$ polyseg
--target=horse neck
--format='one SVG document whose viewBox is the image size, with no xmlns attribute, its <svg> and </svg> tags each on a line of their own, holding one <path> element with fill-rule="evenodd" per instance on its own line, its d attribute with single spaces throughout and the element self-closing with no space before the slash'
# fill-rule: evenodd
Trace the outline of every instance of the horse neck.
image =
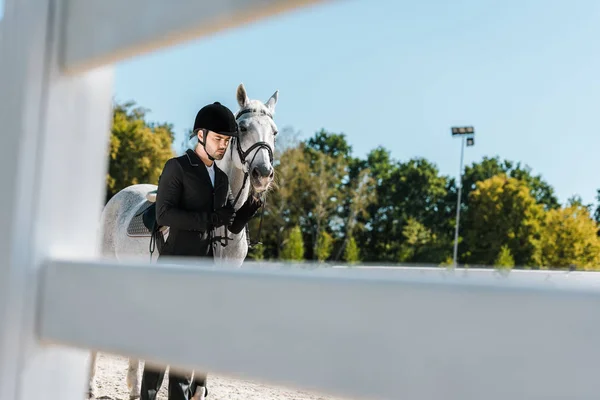
<svg viewBox="0 0 600 400">
<path fill-rule="evenodd" d="M 233 160 L 229 157 L 225 157 L 221 160 L 220 160 L 218 165 L 221 170 L 228 176 L 229 184 L 234 200 L 238 195 L 238 194 L 241 189 L 244 182 L 244 173 L 242 169 L 237 168 Z M 250 189 L 250 184 L 247 178 L 247 180 L 243 190 L 239 196 L 238 203 L 234 205 L 236 210 L 240 208 L 248 197 Z"/>
</svg>

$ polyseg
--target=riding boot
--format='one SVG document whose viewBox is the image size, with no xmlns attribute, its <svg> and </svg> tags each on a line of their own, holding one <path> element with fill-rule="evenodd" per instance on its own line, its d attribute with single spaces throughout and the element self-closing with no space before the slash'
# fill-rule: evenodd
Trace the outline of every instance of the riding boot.
<svg viewBox="0 0 600 400">
<path fill-rule="evenodd" d="M 190 387 L 190 391 L 193 395 L 192 400 L 204 400 L 208 395 L 208 391 L 206 383 L 207 381 L 207 374 L 203 373 L 195 372 L 194 374 L 194 378 Z"/>
<path fill-rule="evenodd" d="M 190 377 L 171 371 L 169 375 L 168 400 L 189 400 L 191 397 L 191 386 Z"/>
<path fill-rule="evenodd" d="M 161 388 L 165 373 L 165 369 L 156 369 L 156 367 L 145 365 L 142 377 L 140 397 L 140 400 L 156 400 L 158 392 Z"/>
</svg>

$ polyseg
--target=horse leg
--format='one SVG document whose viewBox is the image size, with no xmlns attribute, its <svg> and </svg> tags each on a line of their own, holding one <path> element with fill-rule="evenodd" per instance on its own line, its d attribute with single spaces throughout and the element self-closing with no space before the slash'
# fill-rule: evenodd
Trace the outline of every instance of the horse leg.
<svg viewBox="0 0 600 400">
<path fill-rule="evenodd" d="M 96 382 L 95 377 L 96 379 L 97 356 L 97 352 L 92 350 L 91 356 L 89 372 L 88 387 L 88 392 L 87 394 L 88 398 L 96 398 Z"/>
<path fill-rule="evenodd" d="M 128 361 L 127 384 L 128 389 L 130 393 L 130 399 L 135 399 L 140 397 L 139 376 L 139 360 L 130 358 Z"/>
</svg>

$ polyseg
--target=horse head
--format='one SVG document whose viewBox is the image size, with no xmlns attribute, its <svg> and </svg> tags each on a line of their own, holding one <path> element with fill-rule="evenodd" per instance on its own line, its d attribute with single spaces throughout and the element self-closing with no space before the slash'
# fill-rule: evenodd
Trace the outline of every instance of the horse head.
<svg viewBox="0 0 600 400">
<path fill-rule="evenodd" d="M 259 100 L 250 100 L 242 83 L 237 87 L 237 101 L 240 108 L 235 115 L 239 126 L 239 138 L 233 140 L 230 144 L 235 167 L 248 175 L 251 186 L 255 192 L 260 193 L 267 191 L 274 179 L 274 160 L 275 138 L 278 132 L 278 128 L 274 121 L 273 116 L 278 98 L 278 90 L 264 103 Z"/>
</svg>

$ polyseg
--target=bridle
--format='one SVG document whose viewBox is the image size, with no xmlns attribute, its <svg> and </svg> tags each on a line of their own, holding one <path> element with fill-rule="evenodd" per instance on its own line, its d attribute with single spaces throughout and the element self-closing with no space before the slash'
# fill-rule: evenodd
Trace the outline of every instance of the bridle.
<svg viewBox="0 0 600 400">
<path fill-rule="evenodd" d="M 254 157 L 258 154 L 258 150 L 263 149 L 267 150 L 271 165 L 274 159 L 273 150 L 268 143 L 263 141 L 257 142 L 244 151 L 241 147 L 241 142 L 239 137 L 233 139 L 236 143 L 236 148 L 241 161 L 243 166 L 246 166 L 245 174 L 248 174 L 249 165 L 254 161 Z M 244 109 L 238 112 L 235 118 L 237 120 L 243 115 L 252 113 L 264 115 L 273 120 L 273 116 L 265 110 L 261 109 L 247 108 L 249 109 Z M 250 163 L 246 163 L 246 159 L 250 153 L 256 149 L 256 151 L 252 160 Z M 231 146 L 231 151 L 233 154 L 233 146 Z"/>
<path fill-rule="evenodd" d="M 233 204 L 236 205 L 242 192 L 243 192 L 249 176 L 249 167 L 252 164 L 260 149 L 264 149 L 268 152 L 271 165 L 273 164 L 274 158 L 273 150 L 268 142 L 260 141 L 255 143 L 244 151 L 241 146 L 241 141 L 238 135 L 238 137 L 231 138 L 236 142 L 235 146 L 244 171 L 244 176 L 242 185 L 236 196 Z M 266 116 L 273 120 L 273 115 L 264 109 L 250 108 L 239 110 L 235 117 L 237 122 L 243 114 L 258 114 Z M 249 248 L 262 243 L 260 242 L 263 218 L 266 201 L 266 194 L 261 209 L 261 215 L 259 224 L 258 241 L 251 243 L 247 231 L 248 241 Z M 221 246 L 227 246 L 229 239 L 226 226 L 224 238 L 225 242 L 221 242 Z M 248 157 L 253 150 L 254 154 L 250 162 L 246 162 Z M 231 157 L 233 157 L 233 146 L 230 146 L 231 152 Z"/>
</svg>

